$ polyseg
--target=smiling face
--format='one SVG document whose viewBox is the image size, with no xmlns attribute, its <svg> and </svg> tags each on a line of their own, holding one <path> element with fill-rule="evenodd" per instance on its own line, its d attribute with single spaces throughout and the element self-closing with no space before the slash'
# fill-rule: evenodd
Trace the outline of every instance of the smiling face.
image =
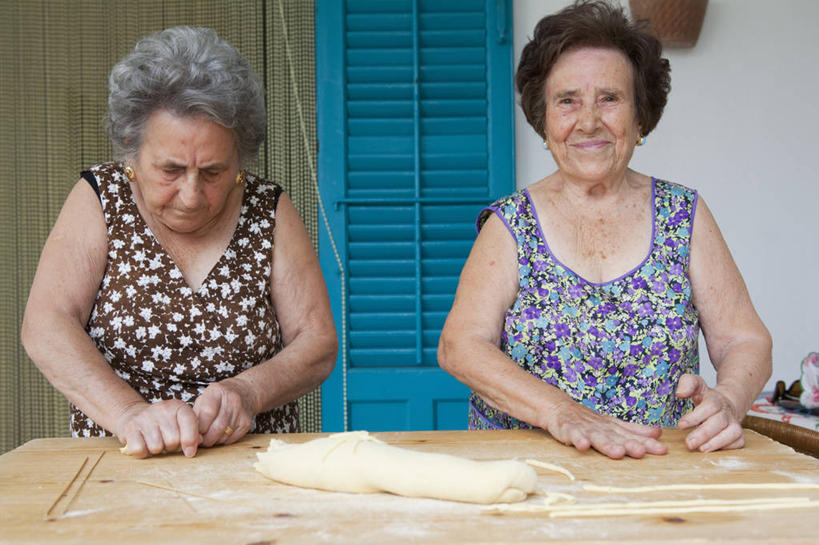
<svg viewBox="0 0 819 545">
<path fill-rule="evenodd" d="M 546 114 L 545 129 L 550 150 L 562 174 L 572 179 L 586 181 L 608 181 L 624 175 L 640 132 L 637 121 L 632 66 L 627 57 L 617 50 L 600 48 L 582 47 L 562 54 L 552 68 L 545 85 Z"/>
<path fill-rule="evenodd" d="M 240 167 L 233 131 L 202 117 L 181 117 L 164 110 L 158 110 L 149 117 L 143 135 L 142 145 L 132 163 L 136 175 L 134 189 L 150 219 L 177 233 L 197 233 L 218 222 L 231 198 L 241 194 L 241 187 L 234 184 Z"/>
</svg>

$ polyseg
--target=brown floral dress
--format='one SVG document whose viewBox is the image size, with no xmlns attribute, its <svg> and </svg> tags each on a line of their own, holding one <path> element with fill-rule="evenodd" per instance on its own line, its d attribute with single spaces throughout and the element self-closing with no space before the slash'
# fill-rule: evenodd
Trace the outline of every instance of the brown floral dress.
<svg viewBox="0 0 819 545">
<path fill-rule="evenodd" d="M 190 404 L 211 383 L 231 377 L 272 357 L 283 348 L 279 325 L 271 300 L 270 279 L 276 206 L 282 190 L 280 186 L 248 174 L 239 222 L 227 249 L 196 292 L 188 286 L 181 272 L 147 226 L 137 209 L 129 184 L 119 163 L 104 163 L 82 174 L 98 191 L 108 231 L 108 257 L 105 271 L 86 330 L 117 375 L 127 382 L 149 402 L 178 398 Z M 256 416 L 250 431 L 260 433 L 297 432 L 299 428 L 297 403 L 292 402 Z M 110 435 L 72 404 L 70 417 L 72 434 L 81 437 Z"/>
</svg>

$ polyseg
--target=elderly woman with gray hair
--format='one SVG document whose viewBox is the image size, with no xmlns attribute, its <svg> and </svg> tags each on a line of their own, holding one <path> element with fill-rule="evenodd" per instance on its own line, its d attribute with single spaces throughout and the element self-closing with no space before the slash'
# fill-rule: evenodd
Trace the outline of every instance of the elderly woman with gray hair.
<svg viewBox="0 0 819 545">
<path fill-rule="evenodd" d="M 71 401 L 71 429 L 74 436 L 116 435 L 131 455 L 140 457 L 178 449 L 193 457 L 198 447 L 233 443 L 249 432 L 291 432 L 300 430 L 295 399 L 315 388 L 329 375 L 336 357 L 337 341 L 326 288 L 311 242 L 294 206 L 276 183 L 261 179 L 245 170 L 253 161 L 267 133 L 263 87 L 245 59 L 210 29 L 175 27 L 143 38 L 111 71 L 107 129 L 119 161 L 100 164 L 85 171 L 69 195 L 42 252 L 23 321 L 22 340 L 28 354 L 51 383 Z"/>
</svg>

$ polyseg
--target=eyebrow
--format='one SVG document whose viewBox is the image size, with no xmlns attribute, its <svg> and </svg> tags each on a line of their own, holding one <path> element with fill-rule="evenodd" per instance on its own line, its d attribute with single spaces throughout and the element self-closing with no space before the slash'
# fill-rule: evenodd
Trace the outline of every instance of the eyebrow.
<svg viewBox="0 0 819 545">
<path fill-rule="evenodd" d="M 575 89 L 565 90 L 553 95 L 552 99 L 559 100 L 565 98 L 574 97 L 580 94 L 579 90 Z M 624 95 L 623 91 L 612 88 L 600 88 L 596 89 L 596 94 L 607 94 L 611 95 L 620 96 Z"/>
<path fill-rule="evenodd" d="M 553 98 L 558 99 L 576 96 L 580 93 L 579 92 L 578 90 L 565 90 L 567 91 L 562 91 L 553 96 Z"/>
<path fill-rule="evenodd" d="M 228 168 L 228 165 L 225 163 L 218 162 L 214 163 L 208 164 L 200 166 L 200 170 L 224 170 Z"/>
<path fill-rule="evenodd" d="M 187 168 L 187 165 L 181 162 L 178 162 L 172 159 L 171 159 L 157 161 L 155 164 L 160 167 L 165 168 Z M 222 162 L 215 162 L 217 163 L 208 164 L 200 166 L 198 170 L 223 170 L 228 168 L 227 164 Z"/>
</svg>

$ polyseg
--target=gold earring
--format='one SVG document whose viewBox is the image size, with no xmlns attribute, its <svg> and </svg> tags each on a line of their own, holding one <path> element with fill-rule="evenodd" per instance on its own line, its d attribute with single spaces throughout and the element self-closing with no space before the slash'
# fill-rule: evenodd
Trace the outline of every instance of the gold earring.
<svg viewBox="0 0 819 545">
<path fill-rule="evenodd" d="M 126 176 L 129 180 L 129 181 L 134 182 L 135 180 L 135 173 L 133 169 L 130 165 L 126 165 L 123 170 Z"/>
<path fill-rule="evenodd" d="M 242 184 L 245 180 L 245 172 L 242 170 L 240 170 L 237 175 L 235 180 L 235 184 L 238 185 Z"/>
<path fill-rule="evenodd" d="M 549 150 L 549 145 L 547 140 L 544 140 L 543 143 L 543 147 L 545 150 Z"/>
<path fill-rule="evenodd" d="M 638 138 L 636 145 L 639 146 L 643 146 L 646 142 L 646 137 L 644 136 L 640 136 L 640 138 Z"/>
</svg>

